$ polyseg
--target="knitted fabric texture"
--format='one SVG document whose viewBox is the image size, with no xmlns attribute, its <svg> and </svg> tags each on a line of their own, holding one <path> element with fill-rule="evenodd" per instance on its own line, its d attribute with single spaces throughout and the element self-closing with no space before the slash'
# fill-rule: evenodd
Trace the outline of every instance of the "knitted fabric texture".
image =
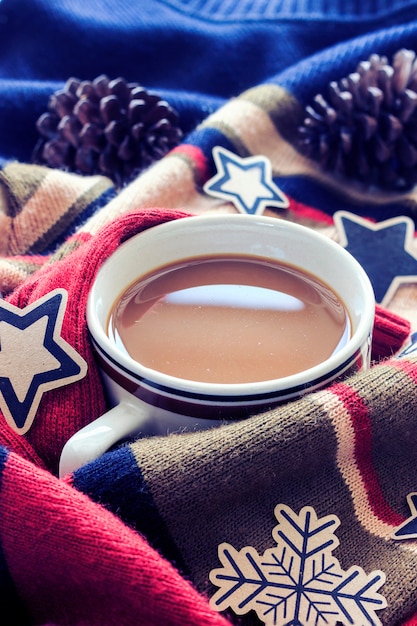
<svg viewBox="0 0 417 626">
<path fill-rule="evenodd" d="M 105 412 L 107 408 L 105 396 L 86 327 L 85 312 L 88 294 L 97 271 L 105 259 L 126 239 L 164 221 L 186 217 L 187 214 L 174 210 L 148 209 L 129 213 L 114 220 L 58 262 L 49 262 L 20 285 L 6 300 L 21 310 L 56 288 L 64 288 L 69 294 L 61 335 L 87 362 L 88 370 L 86 377 L 75 383 L 49 392 L 47 402 L 42 402 L 33 425 L 24 437 L 16 434 L 4 419 L 0 420 L 0 442 L 33 461 L 40 463 L 56 475 L 61 451 L 66 441 L 78 430 Z M 406 321 L 378 306 L 375 321 L 375 334 L 378 339 L 372 354 L 375 360 L 399 349 L 408 335 L 409 327 Z"/>
<path fill-rule="evenodd" d="M 2 549 L 0 559 L 2 609 L 7 617 L 7 624 L 22 626 L 30 624 L 86 624 L 95 626 L 123 624 L 127 626 L 165 624 L 169 626 L 189 625 L 226 626 L 226 620 L 210 609 L 206 601 L 178 572 L 172 565 L 151 548 L 144 538 L 121 522 L 118 518 L 37 467 L 0 447 L 0 533 Z"/>
<path fill-rule="evenodd" d="M 275 504 L 285 503 L 297 512 L 304 506 L 311 505 L 320 517 L 331 512 L 340 518 L 338 558 L 345 569 L 358 564 L 366 570 L 382 569 L 388 577 L 382 590 L 389 603 L 382 616 L 383 624 L 396 624 L 416 608 L 415 594 L 417 555 L 415 543 L 395 542 L 390 535 L 410 514 L 403 495 L 415 489 L 414 462 L 417 439 L 414 426 L 417 395 L 417 359 L 393 359 L 340 383 L 282 407 L 246 420 L 206 432 L 141 440 L 109 453 L 65 479 L 110 510 L 116 510 L 126 523 L 145 533 L 156 547 L 182 567 L 201 592 L 213 594 L 207 575 L 217 564 L 217 546 L 225 540 L 238 549 L 251 545 L 261 552 L 269 546 Z M 253 623 L 241 616 L 237 624 Z M 380 390 L 388 387 L 391 391 L 389 398 Z M 108 481 L 113 471 L 114 483 Z"/>
<path fill-rule="evenodd" d="M 323 390 L 259 415 L 205 432 L 139 440 L 120 446 L 61 480 L 56 477 L 60 451 L 69 437 L 108 409 L 86 325 L 85 310 L 88 291 L 101 264 L 126 238 L 170 219 L 203 219 L 206 213 L 234 213 L 234 205 L 205 194 L 202 187 L 216 172 L 212 151 L 218 145 L 244 158 L 258 154 L 270 159 L 273 181 L 288 199 L 288 209 L 265 209 L 265 215 L 301 224 L 341 242 L 334 215 L 342 210 L 376 225 L 401 217 L 416 223 L 417 188 L 396 194 L 366 188 L 322 170 L 298 151 L 297 136 L 306 106 L 333 81 L 348 75 L 374 52 L 391 58 L 399 49 L 415 49 L 417 1 L 404 0 L 341 3 L 262 0 L 248 3 L 172 0 L 115 3 L 96 0 L 51 3 L 46 0 L 2 0 L 0 12 L 0 290 L 10 304 L 22 309 L 57 288 L 69 292 L 61 336 L 88 363 L 87 377 L 43 395 L 31 429 L 22 437 L 9 427 L 0 413 L 0 596 L 4 615 L 9 611 L 18 626 L 128 626 L 260 624 L 255 615 L 224 617 L 210 609 L 207 597 L 215 592 L 208 573 L 218 566 L 218 545 L 226 541 L 238 549 L 250 545 L 259 553 L 270 547 L 275 505 L 284 504 L 297 512 L 309 505 L 320 516 L 337 515 L 340 520 L 336 556 L 345 571 L 353 566 L 385 572 L 386 580 L 381 590 L 388 604 L 378 615 L 383 626 L 417 625 L 416 548 L 414 541 L 394 541 L 391 533 L 411 515 L 406 497 L 417 489 L 416 448 L 417 361 L 411 349 L 406 357 L 396 358 L 417 328 L 417 276 L 400 285 L 386 306 L 377 306 L 373 336 L 371 368 Z M 37 138 L 35 125 L 50 96 L 71 76 L 90 79 L 103 73 L 138 82 L 158 92 L 178 111 L 185 141 L 119 192 L 107 177 L 75 175 L 28 163 Z M 388 247 L 375 279 L 390 271 L 396 253 Z M 417 260 L 416 237 L 404 243 L 411 261 Z M 368 261 L 375 259 L 369 244 Z"/>
<path fill-rule="evenodd" d="M 0 442 L 37 463 L 40 459 L 43 466 L 56 474 L 60 455 L 65 442 L 78 430 L 103 413 L 107 407 L 97 365 L 95 363 L 91 344 L 89 340 L 85 317 L 86 304 L 89 291 L 99 266 L 126 238 L 156 224 L 185 215 L 177 211 L 149 210 L 145 212 L 133 212 L 121 218 L 105 228 L 101 233 L 84 244 L 60 261 L 47 264 L 12 293 L 8 299 L 10 303 L 22 309 L 56 288 L 64 288 L 68 293 L 68 300 L 61 335 L 87 362 L 88 370 L 86 377 L 75 383 L 49 392 L 47 401 L 39 407 L 33 426 L 24 437 L 16 434 L 4 420 L 0 420 Z M 27 442 L 32 446 L 28 453 Z"/>
</svg>

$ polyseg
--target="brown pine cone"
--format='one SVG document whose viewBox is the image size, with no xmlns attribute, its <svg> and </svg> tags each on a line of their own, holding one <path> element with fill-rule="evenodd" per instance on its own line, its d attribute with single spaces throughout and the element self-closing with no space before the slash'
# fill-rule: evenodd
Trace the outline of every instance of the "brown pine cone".
<svg viewBox="0 0 417 626">
<path fill-rule="evenodd" d="M 318 94 L 305 110 L 305 119 L 299 130 L 299 149 L 303 154 L 316 161 L 326 170 L 359 182 L 366 186 L 399 191 L 407 190 L 417 183 L 417 67 L 416 52 L 403 49 L 396 53 L 390 65 L 387 58 L 374 54 L 366 61 L 360 63 L 355 72 L 337 82 L 330 82 L 326 95 Z"/>
<path fill-rule="evenodd" d="M 128 83 L 122 78 L 111 80 L 103 74 L 92 81 L 82 81 L 70 77 L 63 89 L 54 93 L 49 100 L 48 109 L 37 121 L 37 129 L 41 136 L 33 152 L 32 162 L 87 175 L 103 174 L 111 178 L 119 187 L 127 183 L 151 164 L 162 157 L 179 143 L 182 137 L 182 132 L 178 125 L 178 114 L 166 101 L 135 83 Z"/>
</svg>

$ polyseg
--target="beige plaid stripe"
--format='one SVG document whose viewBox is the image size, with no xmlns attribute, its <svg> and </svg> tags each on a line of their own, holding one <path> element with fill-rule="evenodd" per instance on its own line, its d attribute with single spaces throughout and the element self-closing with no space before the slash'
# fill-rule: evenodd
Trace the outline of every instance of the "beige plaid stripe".
<svg viewBox="0 0 417 626">
<path fill-rule="evenodd" d="M 15 163 L 6 166 L 0 173 L 0 184 L 3 188 L 2 198 L 4 203 L 0 214 L 0 253 L 5 256 L 20 255 L 28 253 L 40 253 L 58 237 L 76 218 L 87 206 L 112 186 L 110 180 L 100 176 L 84 177 L 42 167 Z"/>
<path fill-rule="evenodd" d="M 341 522 L 337 535 L 341 543 L 335 554 L 345 570 L 356 564 L 368 572 L 379 569 L 385 572 L 387 580 L 381 591 L 387 599 L 388 607 L 381 615 L 382 624 L 395 624 L 417 609 L 417 542 L 399 542 L 389 538 L 394 526 L 385 522 L 369 504 L 366 483 L 356 463 L 357 444 L 352 428 L 352 416 L 330 388 L 255 417 L 210 431 L 139 440 L 131 445 L 131 450 L 151 492 L 156 505 L 191 573 L 191 577 L 201 591 L 211 593 L 208 576 L 211 569 L 218 566 L 217 547 L 224 541 L 239 549 L 250 544 L 260 553 L 274 545 L 270 532 L 275 524 L 273 513 L 276 504 L 284 503 L 298 513 L 305 506 L 312 506 L 319 516 L 336 514 Z M 408 374 L 387 363 L 350 378 L 346 390 L 354 395 L 359 393 L 368 407 L 373 439 L 371 456 L 384 492 L 393 498 L 386 505 L 394 506 L 400 520 L 409 516 L 406 494 L 416 489 L 414 466 L 417 435 L 409 433 L 416 416 L 417 386 Z M 402 441 L 402 463 L 408 463 L 408 472 L 399 483 L 393 457 L 387 462 L 380 445 L 388 420 L 391 440 Z M 387 399 L 381 389 L 399 390 Z"/>
</svg>

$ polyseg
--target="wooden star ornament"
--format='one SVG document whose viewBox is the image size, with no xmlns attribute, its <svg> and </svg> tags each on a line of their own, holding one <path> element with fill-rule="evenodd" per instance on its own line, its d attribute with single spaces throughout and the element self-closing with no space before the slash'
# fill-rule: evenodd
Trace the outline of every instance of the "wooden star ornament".
<svg viewBox="0 0 417 626">
<path fill-rule="evenodd" d="M 289 204 L 288 199 L 273 181 L 271 163 L 267 157 L 260 155 L 242 158 L 220 146 L 215 146 L 212 153 L 217 170 L 217 174 L 204 185 L 204 190 L 207 194 L 233 203 L 240 213 L 252 215 L 261 214 L 267 207 L 288 208 Z"/>
<path fill-rule="evenodd" d="M 22 435 L 28 431 L 32 425 L 43 394 L 50 390 L 72 383 L 84 377 L 87 371 L 87 365 L 83 358 L 61 337 L 62 324 L 67 301 L 67 292 L 63 289 L 56 289 L 23 309 L 18 308 L 0 299 L 0 409 L 11 428 Z"/>
<path fill-rule="evenodd" d="M 388 304 L 401 284 L 408 283 L 417 283 L 417 254 L 413 249 L 413 245 L 415 234 L 413 221 L 409 217 L 401 216 L 375 223 L 345 211 L 339 211 L 334 214 L 334 222 L 339 235 L 339 243 L 357 259 L 367 273 L 373 287 L 377 303 L 384 307 Z"/>
<path fill-rule="evenodd" d="M 417 493 L 410 493 L 407 497 L 407 501 L 409 506 L 411 515 L 396 529 L 391 538 L 398 540 L 409 539 L 417 540 Z"/>
</svg>

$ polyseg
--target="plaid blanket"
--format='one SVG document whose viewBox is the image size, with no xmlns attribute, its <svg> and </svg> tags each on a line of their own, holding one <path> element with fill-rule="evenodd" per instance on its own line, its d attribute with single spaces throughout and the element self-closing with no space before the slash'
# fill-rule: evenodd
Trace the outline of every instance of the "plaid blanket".
<svg viewBox="0 0 417 626">
<path fill-rule="evenodd" d="M 417 326 L 417 250 L 414 232 L 417 199 L 412 156 L 414 111 L 413 80 L 415 68 L 402 51 L 416 51 L 417 3 L 408 1 L 335 3 L 290 1 L 237 3 L 176 0 L 120 4 L 95 0 L 50 5 L 44 0 L 0 1 L 0 35 L 3 47 L 0 59 L 0 284 L 5 310 L 20 321 L 53 293 L 67 292 L 60 337 L 86 362 L 86 375 L 65 385 L 47 389 L 40 399 L 31 427 L 23 435 L 3 411 L 0 415 L 0 590 L 2 623 L 21 625 L 199 625 L 253 624 L 315 626 L 334 624 L 409 626 L 417 623 L 417 495 L 416 452 L 417 358 L 413 343 Z M 208 431 L 138 439 L 118 447 L 61 479 L 57 477 L 60 452 L 70 436 L 109 408 L 84 320 L 86 299 L 99 266 L 125 239 L 167 220 L 203 219 L 206 213 L 236 212 L 235 204 L 205 192 L 204 184 L 216 174 L 215 146 L 243 158 L 259 155 L 270 161 L 273 180 L 288 200 L 287 208 L 266 207 L 264 215 L 300 223 L 338 241 L 359 258 L 378 293 L 370 369 L 293 402 Z M 102 173 L 88 174 L 32 162 L 32 149 L 37 140 L 36 123 L 51 94 L 73 75 L 90 80 L 102 73 L 134 80 L 155 89 L 177 109 L 184 138 L 168 153 L 121 186 Z M 397 107 L 384 114 L 393 128 L 401 127 L 410 142 L 384 170 L 381 142 L 373 142 L 379 179 L 361 180 L 340 165 L 342 143 L 338 143 L 339 169 L 331 169 L 300 144 L 300 127 L 326 129 L 326 115 L 342 106 L 334 84 L 368 69 L 371 56 L 377 54 L 391 87 L 397 89 Z M 0 391 L 4 400 L 11 378 L 0 351 Z M 0 322 L 0 348 L 6 322 Z M 351 137 L 343 126 L 337 137 Z M 27 376 L 23 355 L 21 377 Z"/>
</svg>

